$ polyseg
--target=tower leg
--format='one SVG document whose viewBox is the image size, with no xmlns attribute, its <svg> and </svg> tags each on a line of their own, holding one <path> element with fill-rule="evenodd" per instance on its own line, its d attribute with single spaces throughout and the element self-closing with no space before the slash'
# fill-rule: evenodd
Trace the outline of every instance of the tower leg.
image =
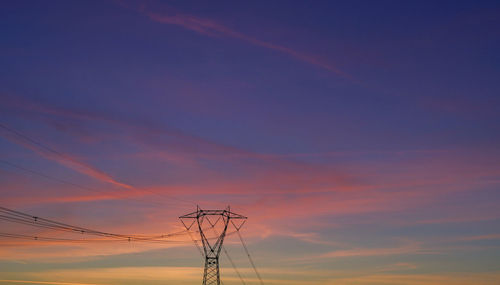
<svg viewBox="0 0 500 285">
<path fill-rule="evenodd" d="M 206 257 L 205 262 L 204 274 L 203 281 L 203 285 L 220 285 L 219 264 L 219 262 L 218 257 Z"/>
</svg>

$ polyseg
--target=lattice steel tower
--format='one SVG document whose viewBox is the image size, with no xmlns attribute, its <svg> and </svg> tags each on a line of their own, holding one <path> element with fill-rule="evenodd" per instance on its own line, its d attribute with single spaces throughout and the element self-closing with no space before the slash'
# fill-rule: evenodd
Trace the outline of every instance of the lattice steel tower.
<svg viewBox="0 0 500 285">
<path fill-rule="evenodd" d="M 203 210 L 197 206 L 197 211 L 184 215 L 179 217 L 181 221 L 188 231 L 196 224 L 199 232 L 203 247 L 203 251 L 200 250 L 205 259 L 205 263 L 203 279 L 203 285 L 221 285 L 219 270 L 219 257 L 223 244 L 224 239 L 230 222 L 238 230 L 242 227 L 247 217 L 231 212 L 229 206 L 223 210 Z M 206 231 L 211 230 L 216 235 L 209 235 Z M 184 222 L 188 220 L 193 220 L 190 222 Z M 239 223 L 233 220 L 240 220 Z M 208 222 L 208 226 L 205 222 Z M 195 244 L 198 245 L 195 240 Z"/>
</svg>

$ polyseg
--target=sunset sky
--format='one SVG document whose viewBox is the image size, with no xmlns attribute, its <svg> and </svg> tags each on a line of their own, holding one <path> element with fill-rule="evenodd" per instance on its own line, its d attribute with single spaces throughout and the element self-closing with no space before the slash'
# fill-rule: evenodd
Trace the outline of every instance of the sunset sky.
<svg viewBox="0 0 500 285">
<path fill-rule="evenodd" d="M 0 5 L 0 206 L 49 219 L 111 233 L 157 235 L 183 230 L 178 217 L 200 208 L 221 209 L 229 205 L 233 211 L 249 217 L 241 231 L 265 285 L 431 285 L 500 284 L 500 2 L 494 1 L 99 1 L 4 1 Z M 183 235 L 171 243 L 119 242 L 74 243 L 62 241 L 26 240 L 0 237 L 0 284 L 107 285 L 201 284 L 204 262 L 189 236 Z M 0 233 L 67 239 L 96 239 L 92 236 L 69 234 L 0 220 Z M 226 237 L 226 248 L 247 284 L 260 284 L 236 234 Z M 225 255 L 221 255 L 223 284 L 242 284 Z"/>
</svg>

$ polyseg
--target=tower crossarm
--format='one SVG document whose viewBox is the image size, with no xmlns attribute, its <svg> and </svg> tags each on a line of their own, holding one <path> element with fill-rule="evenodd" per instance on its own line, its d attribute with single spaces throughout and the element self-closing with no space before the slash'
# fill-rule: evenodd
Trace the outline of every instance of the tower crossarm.
<svg viewBox="0 0 500 285">
<path fill-rule="evenodd" d="M 221 285 L 219 270 L 219 257 L 230 221 L 237 230 L 241 228 L 247 218 L 247 217 L 230 211 L 230 206 L 222 210 L 204 210 L 199 207 L 198 206 L 196 211 L 179 217 L 188 231 L 196 224 L 203 247 L 205 262 L 203 285 Z M 209 238 L 206 236 L 204 224 L 205 222 L 209 222 L 210 228 L 215 228 L 216 225 L 222 223 L 222 231 L 216 235 L 216 241 L 211 243 Z M 243 220 L 238 227 L 232 220 Z M 218 217 L 214 223 L 210 219 L 210 216 Z M 184 220 L 192 220 L 189 222 L 185 223 Z"/>
</svg>

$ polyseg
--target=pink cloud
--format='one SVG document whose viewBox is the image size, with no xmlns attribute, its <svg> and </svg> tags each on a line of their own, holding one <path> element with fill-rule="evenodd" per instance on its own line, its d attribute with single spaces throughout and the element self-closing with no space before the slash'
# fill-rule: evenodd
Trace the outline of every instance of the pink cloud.
<svg viewBox="0 0 500 285">
<path fill-rule="evenodd" d="M 146 12 L 146 13 L 150 19 L 156 22 L 177 25 L 204 35 L 212 37 L 225 37 L 237 39 L 251 44 L 280 52 L 288 55 L 298 60 L 326 69 L 344 77 L 350 78 L 351 77 L 339 69 L 312 56 L 311 55 L 303 54 L 287 47 L 259 40 L 228 28 L 209 19 L 201 18 L 190 15 L 178 14 L 172 16 L 162 15 L 152 12 Z"/>
<path fill-rule="evenodd" d="M 167 179 L 144 183 L 131 194 L 152 200 L 155 194 L 189 198 L 193 196 L 202 207 L 218 207 L 230 202 L 255 221 L 248 226 L 258 228 L 257 232 L 263 236 L 288 232 L 300 237 L 305 227 L 313 227 L 314 216 L 346 216 L 414 212 L 418 215 L 392 217 L 385 223 L 402 224 L 417 224 L 434 218 L 437 211 L 444 220 L 464 211 L 458 209 L 441 207 L 433 212 L 419 212 L 447 195 L 461 191 L 470 191 L 495 178 L 500 173 L 497 164 L 498 153 L 487 150 L 443 150 L 388 152 L 376 152 L 378 156 L 389 158 L 379 160 L 363 159 L 364 152 L 326 153 L 312 153 L 316 157 L 341 155 L 345 157 L 356 156 L 356 162 L 349 165 L 340 165 L 334 161 L 328 165 L 300 161 L 311 154 L 284 155 L 262 154 L 222 144 L 153 123 L 139 123 L 102 114 L 59 108 L 33 102 L 22 109 L 31 114 L 44 114 L 60 120 L 71 119 L 85 126 L 104 126 L 107 133 L 89 132 L 95 137 L 105 136 L 139 146 L 140 152 L 124 155 L 116 152 L 118 158 L 138 168 L 142 165 L 151 170 L 168 162 L 182 178 L 171 182 Z M 286 217 L 308 222 L 289 224 L 281 222 Z M 82 199 L 108 199 L 97 194 L 95 198 L 87 197 L 64 198 L 77 200 Z M 109 156 L 113 149 L 104 149 Z M 79 133 L 71 133 L 77 140 Z M 222 196 L 223 203 L 217 201 Z M 174 216 L 179 213 L 168 212 Z M 211 199 L 212 194 L 218 199 Z"/>
<path fill-rule="evenodd" d="M 289 47 L 261 40 L 237 31 L 219 23 L 214 20 L 187 14 L 179 13 L 165 6 L 154 11 L 152 7 L 147 7 L 145 3 L 141 3 L 139 7 L 120 2 L 122 6 L 139 11 L 147 16 L 154 22 L 179 26 L 183 28 L 209 37 L 228 38 L 236 39 L 253 45 L 276 51 L 280 53 L 285 54 L 295 59 L 324 69 L 333 72 L 338 75 L 352 80 L 351 76 L 333 65 L 315 56 L 297 51 Z M 159 10 L 169 10 L 169 13 L 164 13 L 156 12 Z"/>
<path fill-rule="evenodd" d="M 64 196 L 60 195 L 54 196 L 49 196 L 45 195 L 41 196 L 27 196 L 7 198 L 3 199 L 3 202 L 8 204 L 15 205 L 23 205 L 23 206 L 36 204 L 37 205 L 43 204 L 62 203 L 89 202 L 103 201 L 110 200 L 124 199 L 136 197 L 139 195 L 130 194 L 124 195 L 122 191 L 117 192 L 115 191 L 108 194 L 82 195 L 68 195 Z"/>
<path fill-rule="evenodd" d="M 17 134 L 11 132 L 9 133 L 4 131 L 2 133 L 4 137 L 8 139 L 12 142 L 24 147 L 47 159 L 54 161 L 58 163 L 74 170 L 80 173 L 101 181 L 112 184 L 116 186 L 128 189 L 132 189 L 133 187 L 127 184 L 120 182 L 113 178 L 108 174 L 70 155 L 57 152 L 53 151 L 42 146 L 34 143 Z"/>
<path fill-rule="evenodd" d="M 94 123 L 111 127 L 118 127 L 121 131 L 117 133 L 91 133 L 94 140 L 102 136 L 119 139 L 126 137 L 126 141 L 141 145 L 141 152 L 131 155 L 126 159 L 142 160 L 146 163 L 154 161 L 165 160 L 178 166 L 196 170 L 198 177 L 207 177 L 212 185 L 219 187 L 218 192 L 228 192 L 232 186 L 233 192 L 242 186 L 239 179 L 231 178 L 224 172 L 218 173 L 209 167 L 204 167 L 199 161 L 211 161 L 218 164 L 251 176 L 254 182 L 248 181 L 243 189 L 262 187 L 273 188 L 284 187 L 291 191 L 302 191 L 311 187 L 330 190 L 333 185 L 338 190 L 358 189 L 358 187 L 351 176 L 331 167 L 316 165 L 288 158 L 258 153 L 219 143 L 185 133 L 181 131 L 151 123 L 147 124 L 119 120 L 102 114 L 59 108 L 24 99 L 19 99 L 6 96 L 12 106 L 28 112 L 27 117 L 34 120 L 37 114 L 44 114 L 52 116 L 59 121 L 74 120 L 80 124 Z M 68 155 L 66 159 L 28 144 L 25 146 L 53 160 L 57 160 L 96 178 L 113 183 L 111 177 L 100 171 Z M 78 139 L 78 129 L 70 133 Z M 86 131 L 82 136 L 88 136 L 90 132 Z"/>
</svg>

